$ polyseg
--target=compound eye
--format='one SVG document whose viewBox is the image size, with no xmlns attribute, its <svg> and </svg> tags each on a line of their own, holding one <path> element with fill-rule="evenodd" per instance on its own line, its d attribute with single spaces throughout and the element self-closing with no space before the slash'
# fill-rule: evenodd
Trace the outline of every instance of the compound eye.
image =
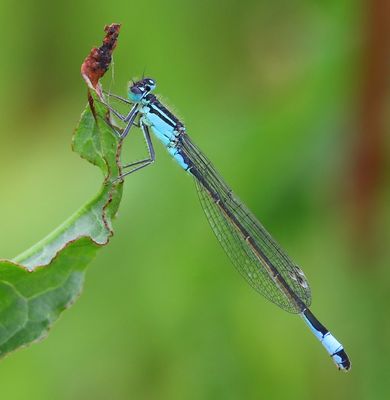
<svg viewBox="0 0 390 400">
<path fill-rule="evenodd" d="M 146 82 L 149 87 L 149 90 L 153 90 L 151 89 L 155 88 L 156 84 L 154 80 L 152 79 L 147 79 Z"/>
<path fill-rule="evenodd" d="M 137 95 L 141 95 L 143 91 L 143 87 L 142 89 L 136 86 L 132 86 L 130 89 L 132 93 L 136 94 Z"/>
</svg>

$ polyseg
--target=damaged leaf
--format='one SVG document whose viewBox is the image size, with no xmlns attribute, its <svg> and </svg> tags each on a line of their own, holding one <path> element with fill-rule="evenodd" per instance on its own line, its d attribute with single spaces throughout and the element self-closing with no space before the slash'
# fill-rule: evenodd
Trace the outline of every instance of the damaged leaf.
<svg viewBox="0 0 390 400">
<path fill-rule="evenodd" d="M 11 260 L 0 260 L 0 357 L 14 350 L 45 337 L 50 327 L 63 311 L 74 303 L 82 290 L 86 267 L 95 255 L 98 249 L 107 244 L 113 234 L 112 221 L 116 214 L 122 195 L 122 183 L 114 180 L 120 173 L 118 162 L 120 149 L 119 140 L 108 123 L 107 109 L 99 101 L 102 97 L 99 81 L 109 67 L 113 51 L 116 46 L 120 25 L 112 24 L 105 28 L 106 34 L 102 46 L 93 49 L 82 65 L 82 75 L 89 88 L 89 103 L 82 115 L 73 137 L 73 149 L 84 159 L 100 168 L 104 178 L 101 189 L 94 198 L 82 207 L 52 233 L 25 252 Z"/>
</svg>

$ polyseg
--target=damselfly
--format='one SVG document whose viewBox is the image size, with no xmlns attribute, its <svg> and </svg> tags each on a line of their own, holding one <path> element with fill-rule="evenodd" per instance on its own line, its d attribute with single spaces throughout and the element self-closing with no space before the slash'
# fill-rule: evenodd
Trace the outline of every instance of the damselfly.
<svg viewBox="0 0 390 400">
<path fill-rule="evenodd" d="M 308 282 L 303 272 L 286 254 L 244 204 L 237 198 L 206 157 L 192 141 L 186 132 L 184 125 L 151 93 L 156 85 L 153 79 L 145 78 L 129 85 L 128 100 L 112 94 L 110 95 L 132 106 L 127 115 L 123 115 L 107 104 L 107 106 L 115 116 L 125 123 L 123 131 L 117 133 L 123 139 L 127 136 L 131 128 L 135 125 L 141 128 L 148 147 L 149 157 L 143 160 L 122 166 L 125 171 L 118 179 L 122 179 L 126 176 L 151 164 L 156 159 L 150 134 L 150 130 L 163 144 L 171 155 L 184 170 L 194 177 L 203 209 L 215 234 L 234 265 L 252 287 L 281 308 L 289 312 L 300 314 L 311 330 L 320 341 L 340 370 L 349 371 L 351 363 L 343 347 L 327 329 L 316 318 L 309 309 L 311 302 L 311 294 Z"/>
</svg>

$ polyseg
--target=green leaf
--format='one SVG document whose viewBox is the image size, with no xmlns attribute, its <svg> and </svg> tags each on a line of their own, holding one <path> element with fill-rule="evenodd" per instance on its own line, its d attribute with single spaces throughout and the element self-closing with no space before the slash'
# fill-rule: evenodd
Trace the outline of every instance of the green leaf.
<svg viewBox="0 0 390 400">
<path fill-rule="evenodd" d="M 112 221 L 117 211 L 122 195 L 122 184 L 114 179 L 121 173 L 118 164 L 120 148 L 119 139 L 107 122 L 107 112 L 95 91 L 90 89 L 90 103 L 83 113 L 73 138 L 73 148 L 80 156 L 101 169 L 104 179 L 100 192 L 53 232 L 31 248 L 12 260 L 0 260 L 0 357 L 18 348 L 45 337 L 52 323 L 57 320 L 62 311 L 71 306 L 80 294 L 84 280 L 86 267 L 95 255 L 97 250 L 107 243 L 112 235 Z"/>
</svg>

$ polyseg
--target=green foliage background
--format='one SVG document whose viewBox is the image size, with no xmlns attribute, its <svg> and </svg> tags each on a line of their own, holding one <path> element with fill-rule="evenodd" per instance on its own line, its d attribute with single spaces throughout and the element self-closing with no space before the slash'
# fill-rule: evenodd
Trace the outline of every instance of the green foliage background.
<svg viewBox="0 0 390 400">
<path fill-rule="evenodd" d="M 389 274 L 388 224 L 389 220 L 389 186 L 382 187 L 375 211 L 376 229 L 371 236 L 376 250 L 367 258 L 357 251 L 353 233 L 353 214 L 347 197 L 353 147 L 356 98 L 359 91 L 359 61 L 362 38 L 362 6 L 353 0 L 332 1 L 226 1 L 70 2 L 26 1 L 19 3 L 2 0 L 0 18 L 3 34 L 0 70 L 0 149 L 1 209 L 0 257 L 12 258 L 46 235 L 95 194 L 101 184 L 101 173 L 70 151 L 71 135 L 86 102 L 86 89 L 79 73 L 80 64 L 93 45 L 100 45 L 105 23 L 123 23 L 115 58 L 114 79 L 107 75 L 104 84 L 117 94 L 125 94 L 127 80 L 147 74 L 158 80 L 158 91 L 185 122 L 189 133 L 211 159 L 228 182 L 305 271 L 313 292 L 313 311 L 345 346 L 353 362 L 351 374 L 339 373 L 300 318 L 283 312 L 256 294 L 234 270 L 210 230 L 199 205 L 193 183 L 156 142 L 157 164 L 127 179 L 113 239 L 90 266 L 83 295 L 72 309 L 65 313 L 44 342 L 13 354 L 0 362 L 0 397 L 8 399 L 337 399 L 384 399 L 389 392 Z M 124 159 L 141 158 L 145 151 L 140 135 L 133 133 L 127 142 Z"/>
</svg>

